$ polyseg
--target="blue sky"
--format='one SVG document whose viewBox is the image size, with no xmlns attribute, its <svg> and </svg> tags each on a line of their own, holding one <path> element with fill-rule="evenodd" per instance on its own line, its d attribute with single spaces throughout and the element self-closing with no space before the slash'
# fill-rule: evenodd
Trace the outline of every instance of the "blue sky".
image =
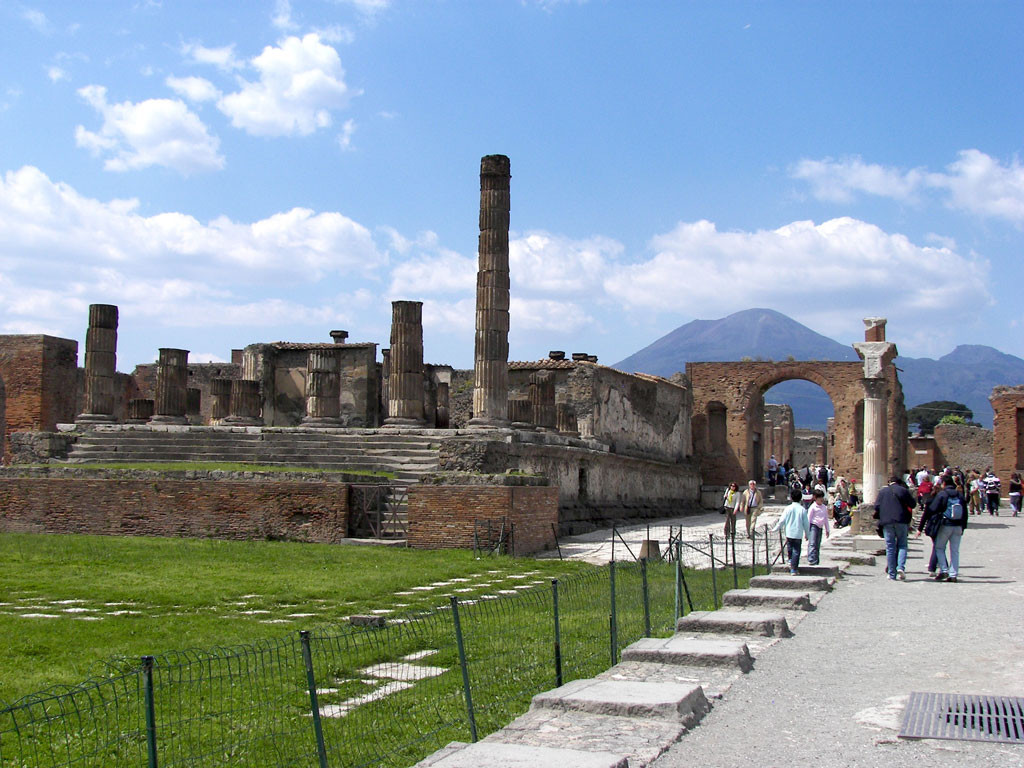
<svg viewBox="0 0 1024 768">
<path fill-rule="evenodd" d="M 83 341 L 89 303 L 120 305 L 119 370 L 153 360 L 158 346 L 189 348 L 193 361 L 228 360 L 231 350 L 257 341 L 328 341 L 331 328 L 349 329 L 352 341 L 388 342 L 391 300 L 423 300 L 427 361 L 472 367 L 479 158 L 507 153 L 512 165 L 512 359 L 537 359 L 552 349 L 589 352 L 612 364 L 683 323 L 758 306 L 776 309 L 845 344 L 862 338 L 862 316 L 882 315 L 903 356 L 938 356 L 963 343 L 985 343 L 1023 357 L 1024 238 L 1023 6 L 1019 3 L 614 2 L 607 0 L 256 0 L 244 3 L 172 2 L 2 2 L 0 6 L 0 333 L 48 333 Z"/>
</svg>

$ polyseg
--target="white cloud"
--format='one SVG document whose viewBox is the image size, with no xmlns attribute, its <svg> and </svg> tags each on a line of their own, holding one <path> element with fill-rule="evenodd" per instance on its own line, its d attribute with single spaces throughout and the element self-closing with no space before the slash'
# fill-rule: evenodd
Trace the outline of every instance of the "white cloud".
<svg viewBox="0 0 1024 768">
<path fill-rule="evenodd" d="M 801 220 L 775 230 L 748 232 L 719 232 L 709 220 L 679 224 L 671 231 L 651 239 L 655 255 L 647 261 L 614 270 L 604 283 L 605 290 L 633 313 L 683 313 L 692 317 L 718 317 L 742 307 L 769 306 L 794 317 L 824 333 L 840 333 L 849 326 L 849 318 L 878 314 L 916 326 L 931 313 L 946 327 L 975 319 L 978 307 L 992 303 L 986 287 L 989 265 L 985 260 L 968 258 L 947 247 L 918 246 L 902 234 L 889 234 L 874 225 L 851 218 L 838 218 L 818 224 Z"/>
<path fill-rule="evenodd" d="M 584 307 L 576 303 L 559 300 L 520 298 L 513 296 L 510 302 L 510 336 L 514 339 L 519 336 L 519 341 L 528 341 L 529 337 L 521 337 L 524 332 L 543 331 L 562 334 L 576 332 L 594 323 L 594 319 L 589 315 Z"/>
<path fill-rule="evenodd" d="M 27 22 L 38 32 L 44 34 L 48 34 L 52 31 L 52 27 L 45 13 L 36 9 L 26 8 L 21 11 L 21 18 Z"/>
<path fill-rule="evenodd" d="M 224 71 L 230 71 L 241 68 L 244 64 L 234 54 L 234 44 L 217 48 L 210 48 L 191 43 L 182 45 L 182 54 L 196 63 L 212 65 Z"/>
<path fill-rule="evenodd" d="M 863 162 L 859 157 L 840 161 L 803 159 L 790 169 L 791 176 L 808 182 L 816 198 L 835 202 L 850 202 L 858 192 L 913 203 L 924 191 L 945 192 L 948 207 L 980 216 L 1001 219 L 1020 225 L 1024 224 L 1024 166 L 1015 158 L 1005 165 L 976 148 L 959 151 L 957 160 L 948 165 L 945 172 L 927 172 L 922 169 L 904 170 Z"/>
<path fill-rule="evenodd" d="M 290 0 L 276 0 L 274 11 L 271 22 L 275 27 L 284 31 L 293 31 L 298 29 L 298 25 L 292 20 L 291 16 L 292 12 Z"/>
<path fill-rule="evenodd" d="M 196 102 L 212 101 L 220 96 L 220 92 L 210 81 L 200 77 L 193 76 L 181 77 L 168 76 L 165 80 L 166 85 L 179 95 L 191 101 Z"/>
<path fill-rule="evenodd" d="M 367 15 L 371 15 L 384 10 L 390 6 L 391 0 L 339 0 L 339 1 L 352 6 L 360 12 Z"/>
<path fill-rule="evenodd" d="M 351 142 L 356 129 L 356 124 L 353 118 L 345 121 L 342 127 L 342 131 L 338 136 L 339 145 L 343 151 L 348 151 L 353 149 Z"/>
<path fill-rule="evenodd" d="M 240 80 L 241 90 L 223 96 L 218 102 L 218 108 L 231 119 L 233 125 L 254 135 L 267 136 L 306 135 L 331 124 L 331 112 L 346 105 L 349 94 L 339 56 L 335 49 L 322 43 L 317 34 L 311 33 L 301 38 L 289 36 L 276 47 L 268 46 L 249 63 L 260 73 L 257 81 Z"/>
<path fill-rule="evenodd" d="M 65 69 L 57 65 L 53 65 L 47 68 L 47 75 L 52 82 L 55 83 L 69 79 L 69 75 Z"/>
<path fill-rule="evenodd" d="M 315 28 L 313 31 L 319 36 L 322 41 L 329 43 L 351 44 L 355 38 L 354 33 L 349 28 L 335 24 L 325 27 Z"/>
<path fill-rule="evenodd" d="M 413 299 L 425 295 L 448 294 L 474 294 L 477 263 L 475 258 L 465 257 L 454 251 L 440 247 L 436 233 L 424 232 L 415 240 L 408 240 L 393 230 L 386 230 L 390 236 L 392 248 L 403 256 L 414 255 L 396 264 L 392 271 L 388 294 L 395 299 Z"/>
<path fill-rule="evenodd" d="M 222 169 L 225 159 L 218 154 L 219 140 L 209 134 L 201 120 L 181 100 L 151 99 L 137 103 L 108 104 L 103 86 L 90 85 L 78 90 L 79 95 L 103 116 L 103 124 L 98 132 L 92 132 L 78 125 L 75 134 L 77 144 L 98 156 L 106 156 L 104 168 L 113 171 L 137 170 L 155 165 L 171 168 L 185 175 L 195 172 Z"/>
<path fill-rule="evenodd" d="M 510 268 L 512 281 L 516 287 L 530 291 L 578 295 L 592 292 L 595 288 L 599 288 L 610 264 L 623 253 L 623 245 L 609 238 L 596 237 L 580 240 L 575 240 L 541 231 L 535 231 L 510 240 Z"/>
</svg>

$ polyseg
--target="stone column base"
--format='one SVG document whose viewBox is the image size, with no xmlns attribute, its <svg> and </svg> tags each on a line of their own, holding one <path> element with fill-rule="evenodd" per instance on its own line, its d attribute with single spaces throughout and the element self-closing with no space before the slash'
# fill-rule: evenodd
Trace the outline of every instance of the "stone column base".
<svg viewBox="0 0 1024 768">
<path fill-rule="evenodd" d="M 314 428 L 340 428 L 342 425 L 340 419 L 332 417 L 305 417 L 300 421 L 300 426 Z"/>
<path fill-rule="evenodd" d="M 422 428 L 426 428 L 426 421 L 422 420 L 394 417 L 388 417 L 383 421 L 383 426 L 388 427 L 401 427 Z"/>
<path fill-rule="evenodd" d="M 220 424 L 227 426 L 263 426 L 262 420 L 254 417 L 228 416 L 221 420 Z"/>
<path fill-rule="evenodd" d="M 81 414 L 75 417 L 75 424 L 86 426 L 96 424 L 112 424 L 117 422 L 113 415 L 99 414 Z"/>
<path fill-rule="evenodd" d="M 482 429 L 507 429 L 513 425 L 506 419 L 495 419 L 478 417 L 474 417 L 468 421 L 467 426 L 471 428 Z"/>
</svg>

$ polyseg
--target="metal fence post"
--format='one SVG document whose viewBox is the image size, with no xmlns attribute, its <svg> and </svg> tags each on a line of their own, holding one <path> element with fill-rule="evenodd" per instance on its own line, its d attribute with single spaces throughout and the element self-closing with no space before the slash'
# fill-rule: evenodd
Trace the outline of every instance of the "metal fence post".
<svg viewBox="0 0 1024 768">
<path fill-rule="evenodd" d="M 314 673 L 309 638 L 309 631 L 303 630 L 299 632 L 303 658 L 307 679 L 314 732 L 316 741 L 319 764 L 320 768 L 327 768 L 328 764 L 324 741 Z"/>
<path fill-rule="evenodd" d="M 711 571 L 713 594 L 713 601 L 714 609 L 717 610 L 718 606 L 718 595 L 715 563 L 713 543 L 714 535 L 709 533 L 709 551 L 711 566 Z"/>
<path fill-rule="evenodd" d="M 727 545 L 731 544 L 732 556 L 732 566 L 734 581 L 734 588 L 739 589 L 736 555 L 735 544 L 735 532 L 734 530 L 731 538 L 731 542 L 727 543 Z"/>
<path fill-rule="evenodd" d="M 757 545 L 756 530 L 755 535 L 750 538 L 751 544 L 751 579 L 756 575 L 756 543 Z"/>
<path fill-rule="evenodd" d="M 155 709 L 153 679 L 154 656 L 142 656 L 142 665 L 144 690 L 148 768 L 157 768 L 157 755 Z"/>
<path fill-rule="evenodd" d="M 468 668 L 458 609 L 458 599 L 455 595 L 450 598 L 459 658 L 463 681 L 464 692 L 470 729 L 471 741 L 475 743 L 478 739 L 471 693 Z"/>
<path fill-rule="evenodd" d="M 651 637 L 651 627 L 650 608 L 647 564 L 647 558 L 642 558 L 641 563 L 642 587 L 642 595 L 644 614 L 644 619 L 645 637 Z"/>
<path fill-rule="evenodd" d="M 681 617 L 683 609 L 682 596 L 681 562 L 680 561 L 680 543 L 675 541 L 674 546 L 675 551 L 674 590 L 674 617 L 676 621 Z"/>
<path fill-rule="evenodd" d="M 560 638 L 560 623 L 558 593 L 558 579 L 556 578 L 551 580 L 553 603 L 554 629 L 554 655 L 556 679 L 556 687 L 561 687 L 563 683 L 563 677 L 561 647 Z"/>
<path fill-rule="evenodd" d="M 769 573 L 771 572 L 771 562 L 770 551 L 769 534 L 767 525 L 764 526 L 765 547 L 765 551 L 766 567 Z M 755 533 L 756 536 L 756 530 Z"/>
<path fill-rule="evenodd" d="M 615 562 L 613 559 L 610 563 L 610 613 L 609 618 L 611 667 L 617 663 L 617 624 L 616 597 Z"/>
<path fill-rule="evenodd" d="M 690 611 L 694 610 L 692 600 L 685 577 L 681 562 L 681 551 L 682 543 L 680 539 L 676 544 L 677 548 L 677 562 L 679 563 L 678 576 L 681 582 L 683 593 L 685 597 L 685 601 L 682 605 L 681 615 L 685 615 L 687 605 Z"/>
</svg>

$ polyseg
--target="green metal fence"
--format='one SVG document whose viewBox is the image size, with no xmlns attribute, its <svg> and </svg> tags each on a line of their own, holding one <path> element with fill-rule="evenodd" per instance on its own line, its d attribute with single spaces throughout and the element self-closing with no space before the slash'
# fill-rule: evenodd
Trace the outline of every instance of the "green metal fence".
<svg viewBox="0 0 1024 768">
<path fill-rule="evenodd" d="M 594 676 L 615 663 L 624 647 L 645 635 L 670 635 L 678 616 L 694 609 L 715 609 L 723 591 L 765 569 L 763 564 L 733 571 L 706 552 L 715 542 L 686 542 L 677 537 L 666 560 L 622 562 L 511 594 L 451 602 L 437 611 L 389 620 L 382 626 L 327 626 L 285 638 L 229 648 L 174 652 L 110 666 L 108 674 L 71 688 L 63 687 L 32 695 L 0 709 L 0 764 L 1 768 L 156 766 L 316 766 L 325 767 L 409 766 L 451 741 L 480 739 L 525 712 L 533 695 L 571 680 Z M 684 568 L 683 549 L 704 551 L 705 569 Z"/>
</svg>

